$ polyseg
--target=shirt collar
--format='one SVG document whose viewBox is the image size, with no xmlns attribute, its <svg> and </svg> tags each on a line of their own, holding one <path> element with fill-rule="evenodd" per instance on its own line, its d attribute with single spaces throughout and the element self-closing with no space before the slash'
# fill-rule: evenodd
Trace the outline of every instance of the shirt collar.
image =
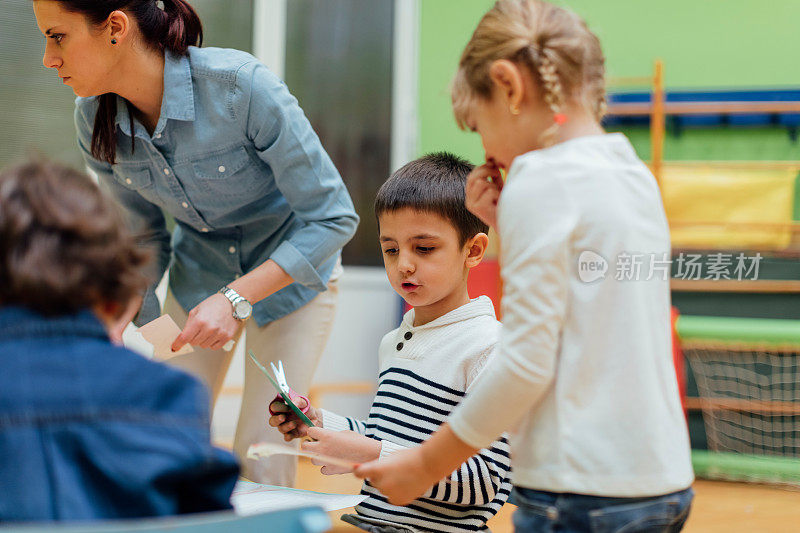
<svg viewBox="0 0 800 533">
<path fill-rule="evenodd" d="M 413 308 L 406 313 L 403 318 L 403 325 L 405 329 L 414 331 L 422 329 L 427 329 L 450 325 L 462 321 L 481 316 L 489 316 L 496 319 L 494 307 L 490 298 L 483 295 L 472 300 L 468 303 L 443 315 L 432 321 L 420 326 L 414 326 L 415 312 Z"/>
<path fill-rule="evenodd" d="M 195 112 L 191 68 L 188 55 L 176 55 L 168 50 L 165 54 L 164 81 L 164 96 L 162 101 L 161 118 L 186 121 L 193 121 L 195 117 Z"/>
<path fill-rule="evenodd" d="M 178 55 L 166 50 L 164 69 L 164 90 L 159 120 L 155 131 L 160 132 L 164 127 L 167 119 L 186 121 L 195 121 L 195 109 L 190 61 L 187 55 Z M 121 97 L 117 96 L 117 103 L 116 124 L 126 135 L 131 136 L 130 123 L 130 117 L 126 101 Z M 138 126 L 135 133 L 139 133 Z"/>
</svg>

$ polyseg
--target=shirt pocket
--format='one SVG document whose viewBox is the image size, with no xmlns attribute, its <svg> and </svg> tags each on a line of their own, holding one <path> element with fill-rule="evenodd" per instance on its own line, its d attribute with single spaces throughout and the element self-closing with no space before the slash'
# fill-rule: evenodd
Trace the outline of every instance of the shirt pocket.
<svg viewBox="0 0 800 533">
<path fill-rule="evenodd" d="M 144 189 L 151 188 L 153 184 L 152 173 L 148 167 L 121 165 L 123 164 L 115 164 L 112 169 L 115 179 L 126 188 L 138 191 Z"/>
<path fill-rule="evenodd" d="M 198 185 L 203 191 L 212 195 L 217 198 L 237 199 L 247 202 L 261 196 L 270 190 L 270 184 L 273 180 L 269 179 L 266 173 L 259 172 L 260 168 L 250 158 L 245 147 L 242 146 L 199 159 L 194 161 L 192 166 Z"/>
<path fill-rule="evenodd" d="M 119 163 L 112 166 L 112 172 L 115 180 L 124 187 L 128 189 L 136 192 L 145 199 L 154 204 L 161 205 L 162 201 L 156 190 L 152 172 L 149 166 L 144 166 L 140 163 L 134 164 Z"/>
</svg>

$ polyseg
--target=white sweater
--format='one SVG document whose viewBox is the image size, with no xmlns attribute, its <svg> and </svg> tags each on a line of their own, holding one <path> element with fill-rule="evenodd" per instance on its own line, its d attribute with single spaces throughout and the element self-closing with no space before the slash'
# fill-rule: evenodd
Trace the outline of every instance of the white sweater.
<svg viewBox="0 0 800 533">
<path fill-rule="evenodd" d="M 401 449 L 418 445 L 438 429 L 475 381 L 493 354 L 500 328 L 490 299 L 482 296 L 424 325 L 415 327 L 413 309 L 404 316 L 401 326 L 384 337 L 379 347 L 380 371 L 378 389 L 366 422 L 348 418 L 323 410 L 323 428 L 335 430 L 353 430 L 382 442 L 381 459 Z M 355 509 L 361 515 L 411 526 L 422 530 L 460 532 L 481 530 L 508 498 L 511 487 L 509 477 L 510 460 L 508 441 L 504 438 L 496 440 L 499 433 L 480 446 L 482 450 L 444 480 L 435 485 L 422 497 L 404 507 L 390 505 L 383 495 L 366 482 L 361 492 L 370 497 Z"/>
<path fill-rule="evenodd" d="M 668 227 L 656 181 L 621 133 L 579 138 L 515 158 L 498 206 L 498 223 L 501 242 L 501 274 L 504 282 L 502 331 L 496 358 L 449 421 L 458 437 L 476 448 L 485 445 L 501 432 L 512 429 L 513 484 L 539 490 L 619 497 L 651 497 L 683 489 L 693 481 L 688 434 L 680 403 L 671 353 L 669 276 L 650 276 L 648 265 L 642 265 L 640 280 L 616 280 L 618 267 L 624 276 L 625 254 L 654 254 L 659 262 L 671 250 Z M 595 256 L 585 254 L 583 276 L 579 275 L 579 259 L 585 250 L 601 255 L 609 264 L 604 278 L 589 282 L 585 259 L 602 264 Z"/>
</svg>

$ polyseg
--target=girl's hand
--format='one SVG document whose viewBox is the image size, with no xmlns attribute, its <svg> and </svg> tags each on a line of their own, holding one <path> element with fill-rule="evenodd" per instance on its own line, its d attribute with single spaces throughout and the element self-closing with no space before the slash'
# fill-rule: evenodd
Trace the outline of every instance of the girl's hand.
<svg viewBox="0 0 800 533">
<path fill-rule="evenodd" d="M 284 440 L 288 442 L 296 438 L 301 438 L 307 436 L 309 428 L 283 401 L 275 400 L 269 406 L 272 411 L 278 413 L 269 417 L 268 422 L 269 425 L 278 429 L 284 436 Z M 304 414 L 317 426 L 322 426 L 322 413 L 309 405 L 309 410 Z M 305 399 L 299 396 L 291 399 L 301 411 L 308 405 Z"/>
<path fill-rule="evenodd" d="M 307 428 L 307 435 L 315 440 L 301 443 L 301 448 L 305 451 L 316 453 L 342 459 L 357 464 L 376 460 L 380 457 L 381 447 L 381 442 L 352 431 L 332 431 L 317 427 Z M 339 465 L 331 465 L 315 460 L 311 460 L 314 465 L 321 466 L 321 473 L 327 475 L 348 473 L 353 470 Z"/>
<path fill-rule="evenodd" d="M 214 294 L 202 302 L 190 311 L 186 324 L 181 333 L 172 344 L 172 350 L 177 351 L 187 343 L 200 348 L 220 349 L 236 335 L 241 325 L 233 316 L 233 310 L 230 302 L 223 294 Z"/>
<path fill-rule="evenodd" d="M 503 187 L 503 183 L 499 168 L 491 161 L 475 168 L 467 177 L 466 192 L 466 208 L 488 225 L 496 230 L 496 216 L 498 200 Z"/>
<path fill-rule="evenodd" d="M 370 483 L 389 499 L 389 502 L 395 505 L 406 505 L 422 495 L 431 487 L 438 482 L 439 478 L 426 467 L 421 446 L 397 452 L 379 462 L 375 461 L 357 466 L 354 472 L 357 477 L 369 479 Z"/>
</svg>

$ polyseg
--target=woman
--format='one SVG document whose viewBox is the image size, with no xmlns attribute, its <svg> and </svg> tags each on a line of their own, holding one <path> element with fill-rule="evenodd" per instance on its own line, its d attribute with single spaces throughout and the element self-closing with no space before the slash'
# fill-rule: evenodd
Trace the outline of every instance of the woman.
<svg viewBox="0 0 800 533">
<path fill-rule="evenodd" d="M 189 342 L 196 351 L 170 360 L 205 380 L 216 399 L 234 351 L 221 350 L 245 328 L 247 347 L 264 363 L 281 359 L 295 389 L 306 391 L 327 339 L 334 316 L 341 247 L 353 236 L 358 220 L 345 186 L 307 120 L 284 84 L 248 53 L 226 49 L 201 49 L 202 25 L 194 10 L 184 0 L 33 0 L 37 23 L 47 40 L 43 63 L 56 71 L 78 96 L 75 115 L 79 144 L 87 163 L 124 209 L 128 223 L 158 249 L 158 276 L 169 267 L 169 293 L 163 310 L 184 326 L 172 350 Z M 257 482 L 292 485 L 296 463 L 286 456 L 258 463 L 244 459 L 246 449 L 252 442 L 280 439 L 265 424 L 265 409 L 275 393 L 249 360 L 246 365 L 243 401 L 233 449 L 243 461 L 243 475 Z M 151 286 L 134 321 L 138 326 L 159 316 L 158 302 Z M 164 214 L 174 217 L 176 227 L 170 240 Z"/>
</svg>

